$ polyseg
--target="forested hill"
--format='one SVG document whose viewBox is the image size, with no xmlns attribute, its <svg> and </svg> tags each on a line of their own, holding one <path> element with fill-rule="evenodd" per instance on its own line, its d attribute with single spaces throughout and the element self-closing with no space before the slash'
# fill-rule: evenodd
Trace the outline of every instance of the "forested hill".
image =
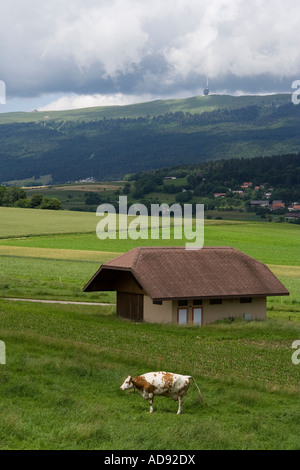
<svg viewBox="0 0 300 470">
<path fill-rule="evenodd" d="M 192 98 L 188 100 L 169 100 L 122 107 L 100 108 L 54 113 L 31 113 L 0 115 L 0 183 L 34 177 L 38 180 L 41 175 L 52 175 L 53 182 L 63 182 L 82 179 L 91 176 L 98 180 L 105 180 L 121 178 L 126 174 L 169 166 L 181 165 L 206 161 L 233 158 L 267 156 L 300 152 L 300 106 L 293 105 L 289 94 L 264 97 L 235 97 L 213 96 Z"/>
<path fill-rule="evenodd" d="M 182 166 L 163 168 L 156 170 L 131 175 L 129 179 L 135 181 L 136 186 L 140 188 L 146 186 L 158 184 L 162 185 L 164 181 L 167 177 L 175 178 L 174 181 L 168 181 L 167 187 L 170 193 L 172 189 L 178 189 L 178 183 L 174 182 L 177 179 L 187 178 L 185 189 L 196 190 L 201 195 L 213 195 L 214 192 L 221 192 L 225 191 L 229 188 L 239 190 L 244 182 L 252 182 L 253 187 L 263 185 L 267 187 L 279 188 L 291 191 L 297 190 L 296 200 L 300 199 L 300 153 L 296 155 L 292 154 L 268 157 L 260 157 L 222 160 Z M 159 189 L 156 187 L 151 187 L 151 191 Z"/>
<path fill-rule="evenodd" d="M 253 199 L 269 199 L 269 201 L 282 200 L 286 206 L 300 200 L 300 153 L 296 155 L 283 155 L 277 156 L 222 160 L 197 164 L 158 169 L 131 175 L 127 186 L 134 180 L 134 191 L 133 196 L 145 202 L 150 194 L 166 193 L 170 196 L 174 195 L 177 202 L 201 202 L 214 209 L 216 205 L 207 199 L 210 198 L 216 202 L 215 193 L 224 194 L 232 207 L 234 198 L 237 206 L 240 200 L 244 203 Z M 269 192 L 268 197 L 265 195 Z"/>
</svg>

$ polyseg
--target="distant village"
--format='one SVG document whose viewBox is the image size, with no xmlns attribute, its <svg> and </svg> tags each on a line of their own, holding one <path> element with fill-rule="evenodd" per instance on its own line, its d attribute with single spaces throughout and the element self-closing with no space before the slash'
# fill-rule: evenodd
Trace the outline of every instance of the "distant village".
<svg viewBox="0 0 300 470">
<path fill-rule="evenodd" d="M 274 200 L 270 204 L 270 199 L 275 188 L 269 188 L 266 191 L 264 185 L 254 186 L 252 182 L 244 182 L 241 186 L 241 190 L 232 191 L 232 193 L 240 195 L 242 198 L 245 194 L 245 190 L 250 188 L 256 191 L 262 191 L 263 193 L 264 199 L 258 200 L 250 200 L 250 207 L 255 209 L 259 207 L 271 212 L 288 210 L 288 213 L 284 214 L 286 219 L 300 219 L 300 202 L 294 202 L 286 207 L 286 204 L 281 200 Z M 227 193 L 214 193 L 214 198 L 222 197 L 222 198 L 227 196 Z M 231 191 L 229 188 L 229 192 Z"/>
<path fill-rule="evenodd" d="M 259 191 L 263 198 L 264 199 L 254 199 L 250 201 L 249 207 L 254 210 L 260 208 L 266 211 L 279 213 L 283 215 L 283 213 L 286 220 L 300 220 L 300 202 L 294 202 L 288 205 L 286 205 L 284 201 L 280 200 L 274 200 L 270 203 L 270 199 L 275 189 L 276 188 L 270 187 L 267 185 L 256 185 L 252 182 L 243 182 L 240 187 L 240 189 L 234 190 L 230 188 L 227 189 L 227 192 L 215 192 L 213 195 L 215 199 L 220 198 L 225 199 L 231 194 L 240 196 L 242 199 L 246 194 L 246 190 Z M 168 180 L 175 180 L 178 179 L 174 176 L 168 176 L 163 179 Z"/>
<path fill-rule="evenodd" d="M 261 197 L 261 199 L 254 199 L 247 202 L 248 210 L 256 212 L 261 210 L 261 214 L 266 213 L 275 213 L 281 215 L 288 221 L 300 221 L 300 202 L 296 201 L 290 204 L 286 204 L 283 200 L 272 200 L 272 195 L 276 188 L 271 187 L 267 184 L 255 185 L 252 181 L 242 183 L 239 189 L 235 189 L 227 188 L 227 192 L 213 192 L 213 198 L 216 199 L 220 198 L 225 199 L 232 195 L 238 196 L 242 198 L 249 194 L 249 191 L 256 191 Z M 97 181 L 92 177 L 88 177 L 86 178 L 74 182 L 76 183 L 94 183 Z M 177 180 L 177 176 L 166 176 L 162 179 L 165 181 L 173 181 Z M 181 189 L 182 192 L 186 192 L 195 193 L 191 190 Z M 202 181 L 205 182 L 205 177 Z"/>
</svg>

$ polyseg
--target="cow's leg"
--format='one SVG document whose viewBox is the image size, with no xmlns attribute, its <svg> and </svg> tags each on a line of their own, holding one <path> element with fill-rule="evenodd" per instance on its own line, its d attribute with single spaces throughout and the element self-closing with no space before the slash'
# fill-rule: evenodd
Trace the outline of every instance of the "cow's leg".
<svg viewBox="0 0 300 470">
<path fill-rule="evenodd" d="M 150 405 L 150 413 L 153 413 L 153 403 L 154 395 L 152 394 L 150 394 L 148 400 L 148 401 Z"/>
<path fill-rule="evenodd" d="M 182 410 L 182 407 L 184 399 L 183 396 L 179 396 L 178 399 L 179 405 L 178 409 L 177 414 L 180 414 Z"/>
</svg>

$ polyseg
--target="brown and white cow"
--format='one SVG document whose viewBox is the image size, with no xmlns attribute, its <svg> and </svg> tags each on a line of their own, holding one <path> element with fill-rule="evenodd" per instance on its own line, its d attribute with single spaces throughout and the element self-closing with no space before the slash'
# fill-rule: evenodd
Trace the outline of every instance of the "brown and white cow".
<svg viewBox="0 0 300 470">
<path fill-rule="evenodd" d="M 177 414 L 181 414 L 184 397 L 190 385 L 190 379 L 193 380 L 197 388 L 200 400 L 203 404 L 203 399 L 199 388 L 195 380 L 192 376 L 187 376 L 161 371 L 157 372 L 152 372 L 142 375 L 134 377 L 128 376 L 120 388 L 121 390 L 125 390 L 133 388 L 138 390 L 144 399 L 148 399 L 150 406 L 150 413 L 153 413 L 153 400 L 155 395 L 159 395 L 173 398 L 175 401 L 179 401 L 179 406 Z"/>
</svg>

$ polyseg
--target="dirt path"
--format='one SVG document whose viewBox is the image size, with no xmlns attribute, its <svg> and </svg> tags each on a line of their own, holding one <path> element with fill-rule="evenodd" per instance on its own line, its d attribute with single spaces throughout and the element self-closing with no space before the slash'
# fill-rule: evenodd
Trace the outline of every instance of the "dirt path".
<svg viewBox="0 0 300 470">
<path fill-rule="evenodd" d="M 14 301 L 33 302 L 37 303 L 56 304 L 65 304 L 80 305 L 101 306 L 111 306 L 116 304 L 110 303 L 104 303 L 84 302 L 69 301 L 51 300 L 34 299 L 16 298 L 7 298 L 3 297 L 0 299 L 5 300 Z"/>
</svg>

